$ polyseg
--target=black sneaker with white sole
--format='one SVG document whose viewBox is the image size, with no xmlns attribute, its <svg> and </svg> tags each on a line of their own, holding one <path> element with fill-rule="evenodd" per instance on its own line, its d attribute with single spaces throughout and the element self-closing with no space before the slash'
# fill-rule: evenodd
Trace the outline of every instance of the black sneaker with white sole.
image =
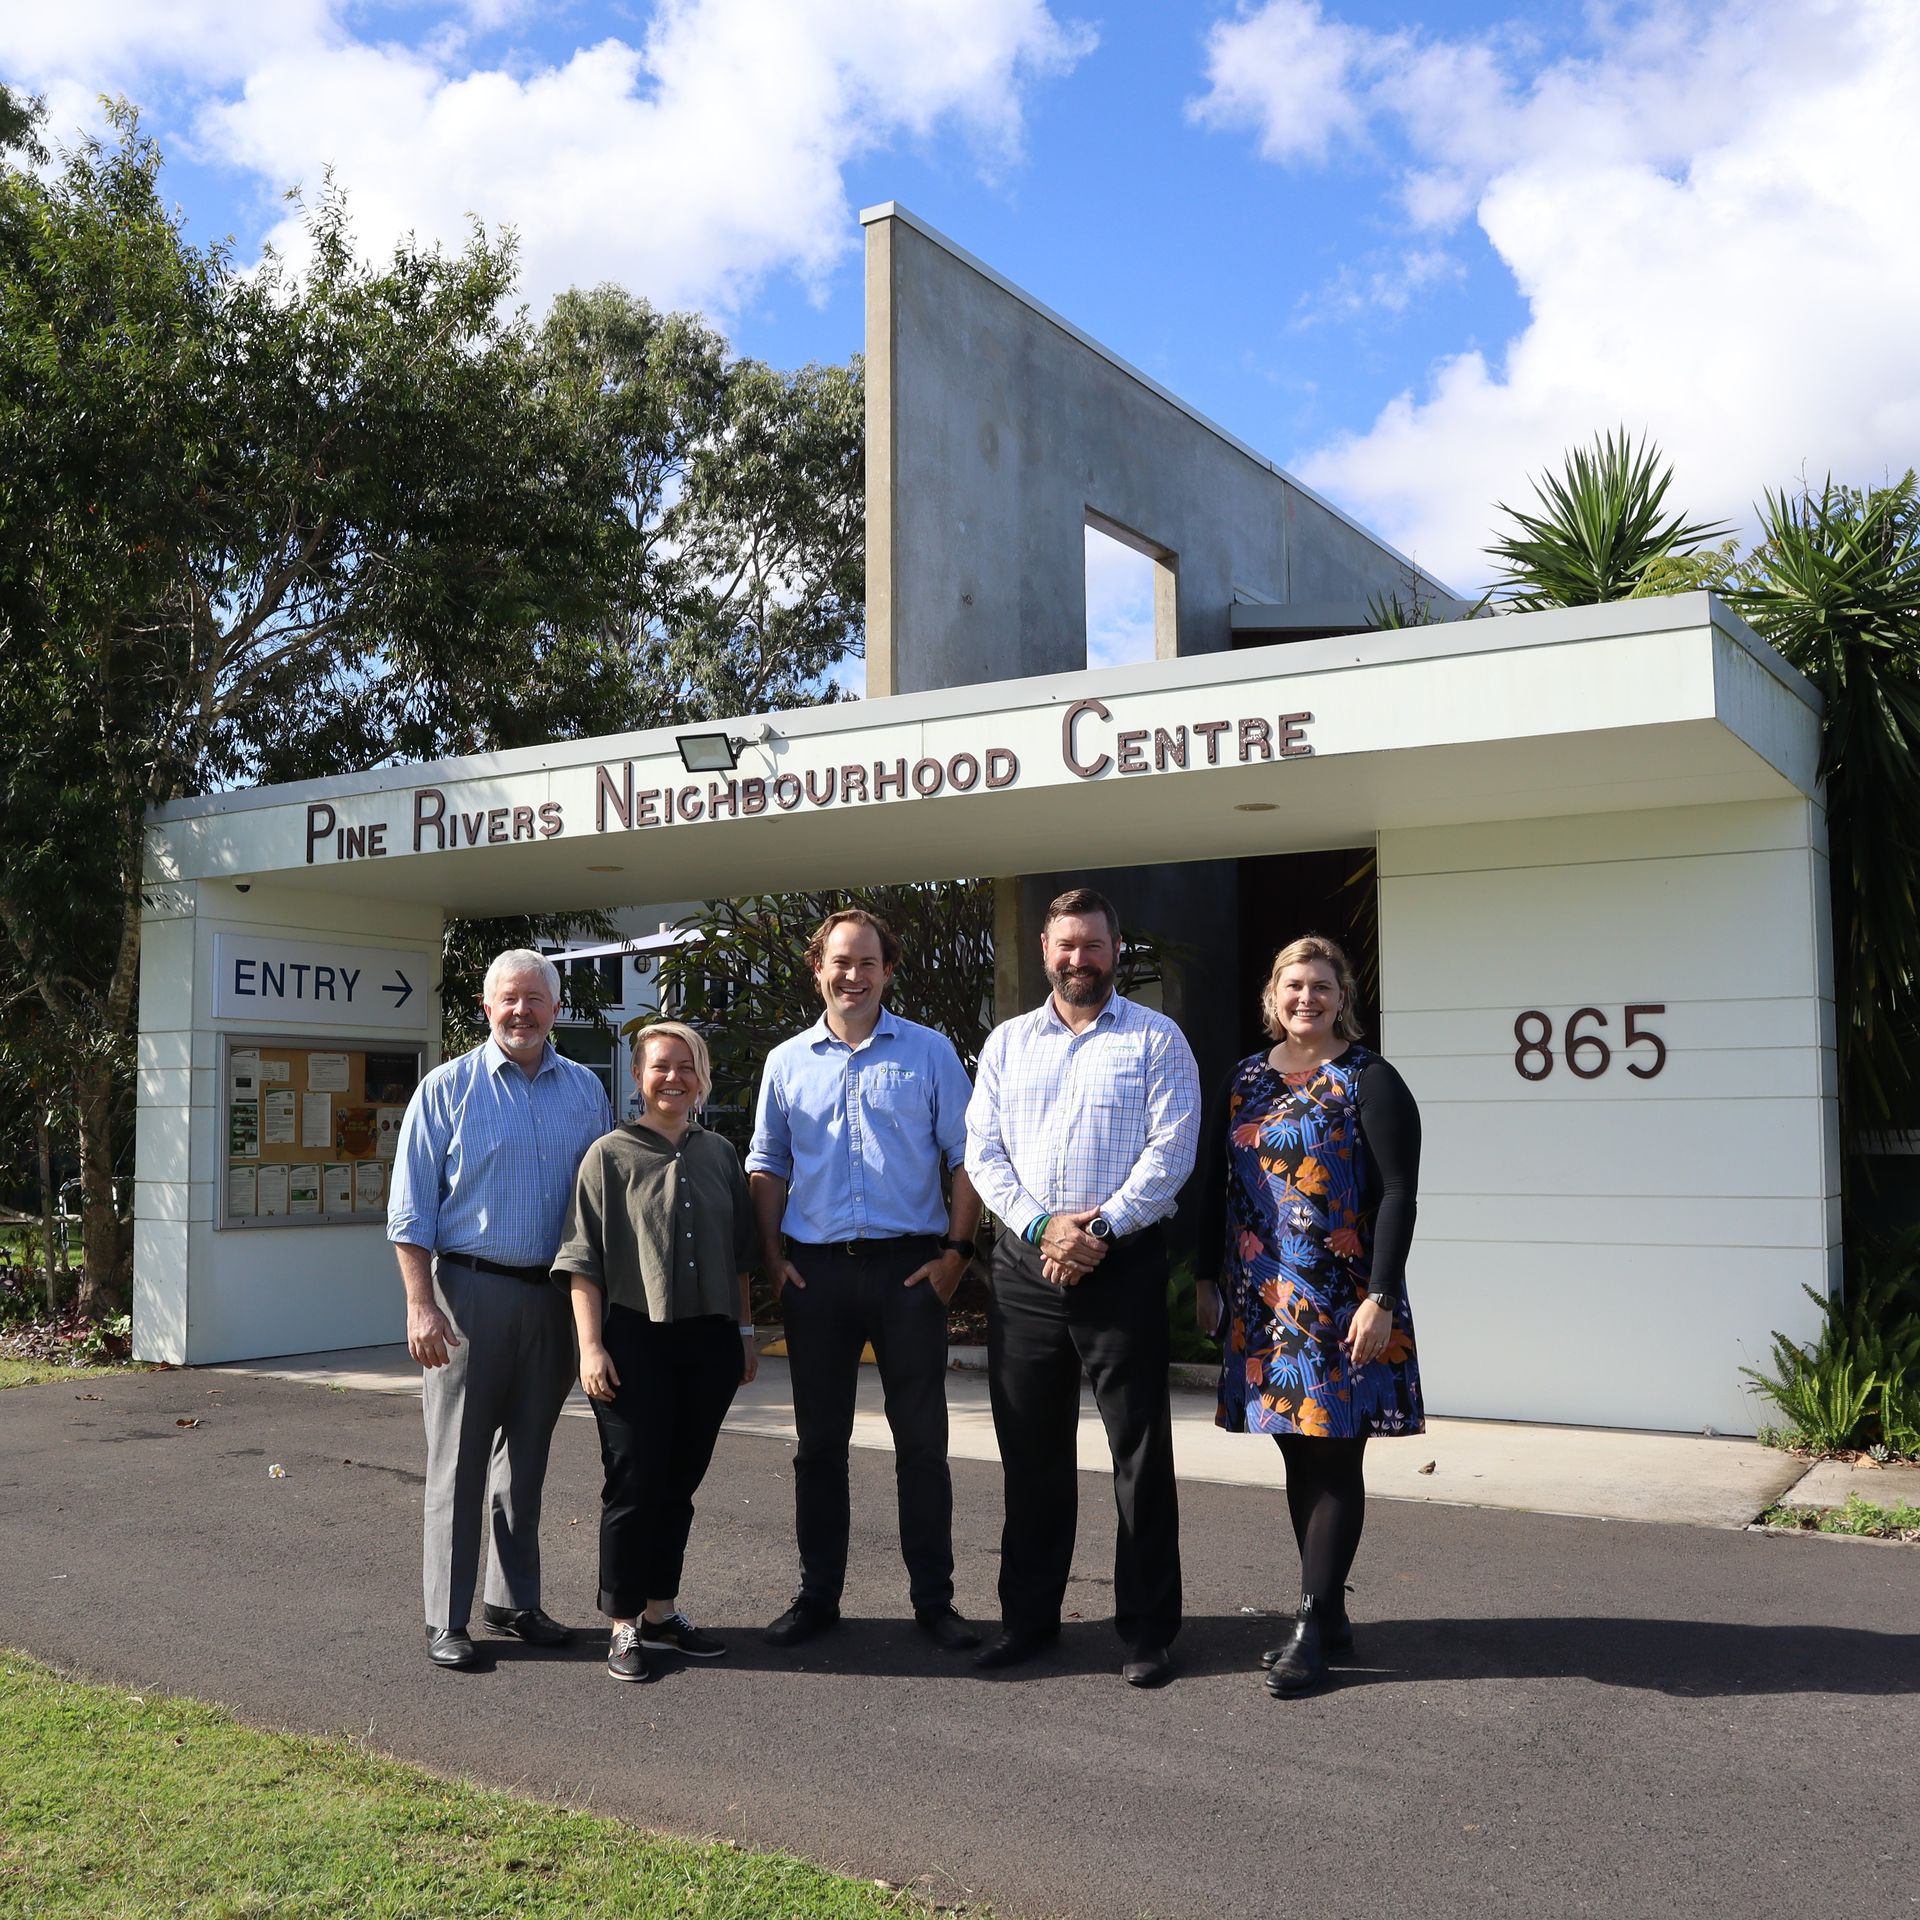
<svg viewBox="0 0 1920 1920">
<path fill-rule="evenodd" d="M 610 1677 L 626 1682 L 646 1682 L 654 1677 L 652 1666 L 642 1648 L 637 1629 L 632 1624 L 620 1623 L 612 1628 L 607 1668 Z"/>
<path fill-rule="evenodd" d="M 728 1650 L 724 1642 L 697 1628 L 683 1613 L 677 1612 L 658 1622 L 643 1618 L 639 1624 L 639 1645 L 650 1652 L 670 1652 L 701 1659 L 722 1657 Z"/>
</svg>

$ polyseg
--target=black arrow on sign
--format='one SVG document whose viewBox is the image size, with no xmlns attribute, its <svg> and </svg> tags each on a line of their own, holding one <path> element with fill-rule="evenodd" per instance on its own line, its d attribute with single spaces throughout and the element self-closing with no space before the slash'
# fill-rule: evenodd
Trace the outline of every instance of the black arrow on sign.
<svg viewBox="0 0 1920 1920">
<path fill-rule="evenodd" d="M 398 994 L 394 1004 L 396 1010 L 405 1005 L 413 990 L 411 983 L 405 974 L 396 967 L 395 974 L 397 984 L 384 984 L 381 990 L 389 994 Z"/>
</svg>

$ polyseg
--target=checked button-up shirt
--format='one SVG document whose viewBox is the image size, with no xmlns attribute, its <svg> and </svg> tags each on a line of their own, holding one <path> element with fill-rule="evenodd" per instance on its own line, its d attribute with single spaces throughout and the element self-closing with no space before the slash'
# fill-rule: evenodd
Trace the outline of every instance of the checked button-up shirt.
<svg viewBox="0 0 1920 1920">
<path fill-rule="evenodd" d="M 1115 993 L 1088 1028 L 1076 1035 L 1060 1018 L 1051 1000 L 992 1031 L 982 1051 L 967 1117 L 967 1171 L 986 1206 L 1020 1236 L 1043 1214 L 1099 1209 L 1119 1234 L 1132 1233 L 1170 1215 L 1196 1158 L 1201 1100 L 1196 1062 L 1182 1033 L 1169 1018 Z"/>
</svg>

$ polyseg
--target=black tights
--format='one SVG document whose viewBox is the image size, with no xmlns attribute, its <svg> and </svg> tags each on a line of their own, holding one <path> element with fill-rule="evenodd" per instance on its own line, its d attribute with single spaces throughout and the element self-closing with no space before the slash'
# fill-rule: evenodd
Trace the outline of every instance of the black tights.
<svg viewBox="0 0 1920 1920">
<path fill-rule="evenodd" d="M 1275 1435 L 1285 1465 L 1288 1506 L 1301 1562 L 1302 1591 L 1322 1614 L 1344 1615 L 1346 1580 L 1359 1546 L 1365 1520 L 1365 1489 L 1362 1466 L 1366 1436 L 1347 1439 L 1314 1438 L 1297 1434 Z"/>
</svg>

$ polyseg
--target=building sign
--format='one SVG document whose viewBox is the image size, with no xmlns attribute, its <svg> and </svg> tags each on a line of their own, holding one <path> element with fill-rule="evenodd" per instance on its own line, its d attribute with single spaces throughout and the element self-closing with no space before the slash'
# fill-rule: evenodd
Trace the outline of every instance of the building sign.
<svg viewBox="0 0 1920 1920">
<path fill-rule="evenodd" d="M 307 1027 L 420 1029 L 427 1021 L 426 1005 L 434 975 L 435 959 L 422 951 L 289 941 L 238 933 L 216 934 L 214 1018 L 297 1022 Z"/>
<path fill-rule="evenodd" d="M 305 819 L 305 865 L 334 864 L 407 851 L 418 853 L 544 841 L 564 834 L 627 832 L 658 827 L 1003 790 L 1021 784 L 1021 757 L 1006 744 L 985 743 L 944 756 L 863 759 L 791 772 L 681 780 L 646 786 L 632 759 L 595 766 L 592 807 L 584 819 L 551 797 L 531 804 L 493 804 L 468 810 L 439 785 L 413 788 L 402 817 L 343 824 L 334 802 L 308 802 Z M 1059 739 L 1061 769 L 1075 781 L 1162 774 L 1202 768 L 1280 763 L 1312 755 L 1310 712 L 1263 713 L 1140 728 L 1117 725 L 1113 711 L 1099 698 L 1082 698 L 1065 707 Z"/>
</svg>

